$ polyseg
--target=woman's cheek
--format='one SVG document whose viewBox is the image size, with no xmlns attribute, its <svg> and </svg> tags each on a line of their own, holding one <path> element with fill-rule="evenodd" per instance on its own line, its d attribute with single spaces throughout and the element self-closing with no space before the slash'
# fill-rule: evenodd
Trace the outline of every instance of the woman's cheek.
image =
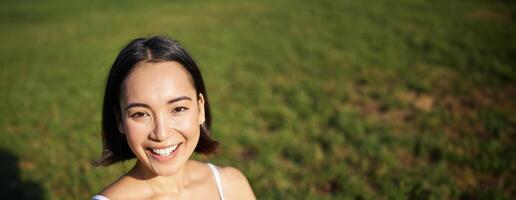
<svg viewBox="0 0 516 200">
<path fill-rule="evenodd" d="M 148 130 L 149 126 L 148 124 L 150 123 L 140 122 L 128 122 L 127 125 L 128 136 L 134 141 L 135 140 L 139 140 L 140 138 L 144 138 L 146 137 L 146 133 Z"/>
<path fill-rule="evenodd" d="M 185 136 L 191 136 L 197 132 L 196 129 L 199 129 L 195 126 L 198 126 L 197 121 L 197 120 L 193 118 L 193 115 L 188 115 L 190 116 L 185 116 L 178 119 L 176 121 L 175 125 L 176 129 L 185 134 Z"/>
</svg>

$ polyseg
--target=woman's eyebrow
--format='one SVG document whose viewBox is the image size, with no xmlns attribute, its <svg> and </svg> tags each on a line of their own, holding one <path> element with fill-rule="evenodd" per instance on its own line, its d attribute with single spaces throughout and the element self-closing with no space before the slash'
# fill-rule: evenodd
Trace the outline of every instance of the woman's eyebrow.
<svg viewBox="0 0 516 200">
<path fill-rule="evenodd" d="M 125 108 L 125 110 L 127 110 L 134 107 L 142 107 L 149 108 L 151 107 L 146 104 L 140 103 L 132 103 L 128 104 Z"/>
<path fill-rule="evenodd" d="M 189 97 L 185 96 L 181 96 L 176 98 L 175 98 L 168 101 L 167 104 L 171 104 L 182 100 L 187 100 L 191 101 L 193 100 Z"/>
<path fill-rule="evenodd" d="M 125 110 L 127 110 L 134 107 L 141 107 L 150 108 L 150 106 L 146 104 L 142 103 L 129 103 L 125 108 Z M 171 104 L 179 101 L 186 100 L 192 101 L 193 100 L 189 97 L 185 96 L 181 96 L 176 98 L 175 98 L 168 101 L 167 104 Z"/>
</svg>

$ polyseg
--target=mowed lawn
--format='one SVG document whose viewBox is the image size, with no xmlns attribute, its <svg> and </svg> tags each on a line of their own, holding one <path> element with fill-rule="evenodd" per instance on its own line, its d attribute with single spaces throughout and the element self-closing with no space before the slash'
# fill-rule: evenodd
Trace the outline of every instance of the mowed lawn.
<svg viewBox="0 0 516 200">
<path fill-rule="evenodd" d="M 516 5 L 513 1 L 491 0 L 408 0 L 386 1 L 379 0 L 299 1 L 94 1 L 23 1 L 3 1 L 0 10 L 0 170 L 0 196 L 13 199 L 87 199 L 125 172 L 134 162 L 103 168 L 92 167 L 91 162 L 101 154 L 100 121 L 102 94 L 107 72 L 119 50 L 132 38 L 157 34 L 172 36 L 184 44 L 200 65 L 207 85 L 214 116 L 213 136 L 223 143 L 217 155 L 194 157 L 217 164 L 235 166 L 245 173 L 259 199 L 515 199 L 516 194 Z"/>
</svg>

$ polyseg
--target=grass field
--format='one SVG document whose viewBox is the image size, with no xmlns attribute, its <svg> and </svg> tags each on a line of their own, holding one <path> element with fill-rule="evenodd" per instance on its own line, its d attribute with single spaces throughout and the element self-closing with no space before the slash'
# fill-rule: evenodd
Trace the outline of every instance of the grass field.
<svg viewBox="0 0 516 200">
<path fill-rule="evenodd" d="M 258 199 L 516 199 L 516 5 L 513 1 L 493 0 L 436 0 L 244 1 L 118 1 L 19 1 L 3 1 L 0 10 L 0 93 L 0 168 L 2 173 L 0 195 L 12 199 L 87 199 L 127 170 L 132 162 L 105 168 L 92 167 L 91 162 L 101 154 L 100 123 L 102 93 L 107 72 L 119 49 L 132 38 L 157 34 L 174 36 L 187 47 L 201 66 L 214 112 L 213 136 L 222 142 L 219 154 L 209 157 L 195 157 L 221 165 L 232 165 L 246 173 Z"/>
</svg>

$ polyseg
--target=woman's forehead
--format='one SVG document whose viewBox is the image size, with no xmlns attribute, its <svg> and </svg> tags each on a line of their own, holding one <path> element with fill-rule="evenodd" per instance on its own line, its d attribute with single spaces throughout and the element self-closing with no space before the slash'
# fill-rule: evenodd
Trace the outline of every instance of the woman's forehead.
<svg viewBox="0 0 516 200">
<path fill-rule="evenodd" d="M 122 90 L 123 96 L 129 100 L 145 101 L 146 100 L 151 101 L 162 100 L 179 96 L 195 96 L 195 89 L 190 75 L 180 63 L 171 61 L 173 62 L 147 62 L 139 64 L 135 67 L 124 81 Z"/>
</svg>

